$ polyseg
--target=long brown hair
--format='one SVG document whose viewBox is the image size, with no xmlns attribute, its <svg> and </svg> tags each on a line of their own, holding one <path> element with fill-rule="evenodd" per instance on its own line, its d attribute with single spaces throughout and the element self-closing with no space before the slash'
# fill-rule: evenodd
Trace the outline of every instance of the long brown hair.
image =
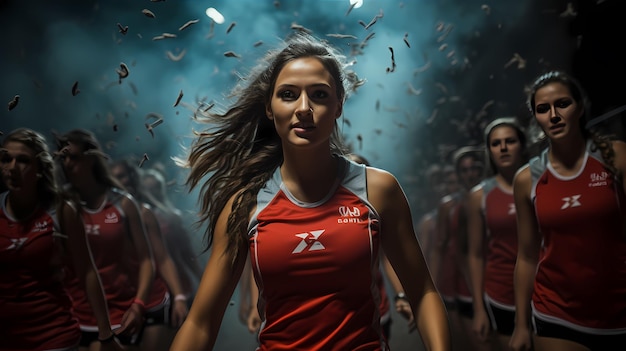
<svg viewBox="0 0 626 351">
<path fill-rule="evenodd" d="M 531 86 L 526 89 L 527 95 L 527 106 L 534 117 L 535 113 L 535 96 L 537 91 L 541 88 L 551 83 L 559 83 L 567 87 L 572 97 L 583 110 L 583 114 L 579 121 L 579 127 L 584 138 L 592 140 L 595 149 L 599 150 L 606 165 L 613 174 L 617 174 L 614 164 L 614 152 L 610 138 L 594 130 L 590 130 L 586 128 L 589 118 L 590 112 L 590 102 L 584 89 L 577 79 L 563 71 L 551 71 L 542 75 L 535 79 Z"/>
<path fill-rule="evenodd" d="M 26 128 L 17 128 L 4 137 L 2 145 L 4 146 L 9 142 L 18 142 L 23 144 L 34 151 L 38 165 L 40 177 L 37 183 L 37 192 L 40 200 L 44 208 L 56 207 L 59 203 L 59 193 L 56 181 L 54 160 L 50 151 L 46 140 L 43 135 L 33 130 Z"/>
<path fill-rule="evenodd" d="M 210 125 L 204 132 L 194 132 L 196 138 L 192 144 L 186 162 L 182 165 L 191 168 L 186 183 L 190 191 L 200 184 L 204 178 L 208 176 L 207 180 L 202 183 L 199 200 L 202 204 L 198 224 L 209 222 L 205 234 L 206 251 L 211 247 L 216 223 L 221 211 L 230 199 L 235 196 L 231 214 L 228 219 L 227 232 L 229 239 L 229 251 L 235 254 L 244 240 L 250 213 L 255 205 L 255 198 L 261 188 L 269 179 L 274 171 L 283 161 L 281 142 L 272 122 L 267 118 L 265 107 L 270 101 L 276 79 L 282 68 L 288 63 L 296 59 L 306 57 L 314 57 L 322 63 L 337 83 L 336 95 L 343 103 L 348 95 L 363 83 L 354 72 L 350 71 L 343 55 L 327 43 L 305 33 L 297 33 L 283 41 L 282 47 L 268 52 L 251 71 L 249 77 L 242 77 L 228 96 L 236 101 L 224 112 L 207 113 L 199 120 Z M 348 150 L 344 146 L 337 125 L 331 137 L 331 152 L 343 154 Z"/>
</svg>

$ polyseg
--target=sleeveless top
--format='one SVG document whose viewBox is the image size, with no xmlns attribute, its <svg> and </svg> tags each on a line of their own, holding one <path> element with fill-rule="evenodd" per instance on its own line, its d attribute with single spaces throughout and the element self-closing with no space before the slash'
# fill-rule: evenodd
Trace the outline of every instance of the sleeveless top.
<svg viewBox="0 0 626 351">
<path fill-rule="evenodd" d="M 7 191 L 0 195 L 0 350 L 4 351 L 20 349 L 37 350 L 46 350 L 70 348 L 78 345 L 81 335 L 77 319 L 71 314 L 71 301 L 63 286 L 63 264 L 61 256 L 64 237 L 61 233 L 55 210 L 40 209 L 27 220 L 17 221 L 6 210 Z"/>
<path fill-rule="evenodd" d="M 529 162 L 532 179 L 531 197 L 533 201 L 540 231 L 543 236 L 542 254 L 538 265 L 532 298 L 533 308 L 536 317 L 583 331 L 599 334 L 626 333 L 626 241 L 623 236 L 623 227 L 626 214 L 626 198 L 618 182 L 607 169 L 598 152 L 591 152 L 589 143 L 581 169 L 576 175 L 565 177 L 558 174 L 549 163 L 547 149 Z"/>
<path fill-rule="evenodd" d="M 516 210 L 512 191 L 506 191 L 499 186 L 494 176 L 481 182 L 483 194 L 481 207 L 485 223 L 487 246 L 485 260 L 484 283 L 484 290 L 487 299 L 502 308 L 514 311 L 514 270 L 516 262 L 518 246 Z"/>
<path fill-rule="evenodd" d="M 380 327 L 379 305 L 380 297 L 376 279 L 379 269 L 380 217 L 367 198 L 366 167 L 338 156 L 339 180 L 327 196 L 318 202 L 308 203 L 297 200 L 283 184 L 279 167 L 257 196 L 257 207 L 249 225 L 249 245 L 254 274 L 259 288 L 259 311 L 262 321 L 259 337 L 259 350 L 389 350 Z"/>
<path fill-rule="evenodd" d="M 137 281 L 132 278 L 131 270 L 133 267 L 129 260 L 129 255 L 134 254 L 131 248 L 125 246 L 126 240 L 125 236 L 129 236 L 126 216 L 120 204 L 123 198 L 130 195 L 118 189 L 110 189 L 102 205 L 97 209 L 88 209 L 83 207 L 81 212 L 92 256 L 100 277 L 102 285 L 108 305 L 111 326 L 115 328 L 120 326 L 123 315 L 130 308 L 136 295 Z M 86 296 L 82 285 L 78 280 L 72 268 L 68 267 L 66 286 L 68 291 L 72 297 L 74 310 L 83 331 L 97 331 L 97 322 Z"/>
</svg>

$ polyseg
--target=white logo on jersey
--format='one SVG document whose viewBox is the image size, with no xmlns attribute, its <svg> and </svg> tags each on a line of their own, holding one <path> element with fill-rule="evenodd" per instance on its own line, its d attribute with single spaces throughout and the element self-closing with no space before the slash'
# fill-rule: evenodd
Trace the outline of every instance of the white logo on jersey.
<svg viewBox="0 0 626 351">
<path fill-rule="evenodd" d="M 19 250 L 25 243 L 27 239 L 28 238 L 18 238 L 16 239 L 11 239 L 12 244 L 6 248 L 6 250 L 10 250 L 12 249 Z"/>
<path fill-rule="evenodd" d="M 596 173 L 592 173 L 590 176 L 590 182 L 587 186 L 592 187 L 604 186 L 608 185 L 607 179 L 609 175 L 607 172 L 601 172 L 600 174 Z"/>
<path fill-rule="evenodd" d="M 341 206 L 338 208 L 339 214 L 342 216 L 338 219 L 337 223 L 341 224 L 344 223 L 360 223 L 361 221 L 360 216 L 360 212 L 359 208 L 355 207 L 350 208 L 346 206 Z"/>
<path fill-rule="evenodd" d="M 302 239 L 302 240 L 298 245 L 292 252 L 292 254 L 299 253 L 303 252 L 307 247 L 309 252 L 310 251 L 322 250 L 326 248 L 317 240 L 323 234 L 325 230 L 316 230 L 306 233 L 302 233 L 294 235 L 296 236 Z"/>
<path fill-rule="evenodd" d="M 101 235 L 100 234 L 99 230 L 100 226 L 99 224 L 85 224 L 85 230 L 86 234 L 99 235 Z"/>
<path fill-rule="evenodd" d="M 561 208 L 562 210 L 568 208 L 573 207 L 577 207 L 581 206 L 581 204 L 578 200 L 580 199 L 581 195 L 574 195 L 570 197 L 565 197 L 561 199 L 565 202 L 564 203 Z"/>
<path fill-rule="evenodd" d="M 357 207 L 353 207 L 351 210 L 349 207 L 344 206 L 340 206 L 338 209 L 341 216 L 344 217 L 359 217 L 360 215 L 360 211 Z"/>
<path fill-rule="evenodd" d="M 116 214 L 117 213 L 112 212 L 111 213 L 107 213 L 105 218 L 104 221 L 106 223 L 118 223 L 118 218 Z"/>
<path fill-rule="evenodd" d="M 42 232 L 47 230 L 47 222 L 45 221 L 41 221 L 43 222 L 36 222 L 33 229 L 32 228 L 31 232 Z"/>
<path fill-rule="evenodd" d="M 515 205 L 514 203 L 509 203 L 509 206 L 508 215 L 512 215 L 516 214 L 516 210 Z"/>
</svg>

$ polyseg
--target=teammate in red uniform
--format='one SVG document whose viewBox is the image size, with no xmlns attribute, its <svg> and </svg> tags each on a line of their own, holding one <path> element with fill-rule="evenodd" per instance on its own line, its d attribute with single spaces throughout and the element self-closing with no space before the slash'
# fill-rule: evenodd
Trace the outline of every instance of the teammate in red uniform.
<svg viewBox="0 0 626 351">
<path fill-rule="evenodd" d="M 66 187 L 68 192 L 81 202 L 83 218 L 90 248 L 101 278 L 108 303 L 110 319 L 122 343 L 126 345 L 135 345 L 139 344 L 146 306 L 154 274 L 154 269 L 151 248 L 144 230 L 138 205 L 136 201 L 119 183 L 111 174 L 105 157 L 96 138 L 90 131 L 75 129 L 57 138 L 57 144 L 62 162 L 63 173 L 68 183 Z M 75 279 L 69 270 L 67 277 L 67 288 L 73 300 L 73 308 L 80 322 L 82 332 L 81 347 L 86 350 L 94 341 L 95 325 L 90 307 L 86 305 L 84 297 L 76 287 Z"/>
<path fill-rule="evenodd" d="M 182 323 L 188 313 L 187 298 L 183 291 L 178 272 L 165 244 L 156 210 L 155 201 L 141 189 L 140 176 L 138 169 L 125 159 L 114 161 L 111 165 L 111 173 L 120 183 L 140 204 L 141 216 L 154 254 L 156 272 L 146 305 L 145 323 L 140 346 L 140 350 L 151 351 L 168 350 L 176 330 Z"/>
<path fill-rule="evenodd" d="M 438 207 L 437 214 L 436 232 L 433 239 L 432 250 L 430 257 L 430 267 L 436 280 L 437 286 L 444 299 L 450 317 L 451 331 L 455 348 L 473 350 L 478 346 L 476 340 L 471 338 L 471 321 L 473 317 L 472 297 L 469 286 L 469 276 L 467 270 L 467 242 L 465 210 L 468 192 L 481 180 L 483 166 L 480 157 L 480 149 L 472 146 L 466 146 L 458 149 L 453 153 L 454 167 L 458 180 L 459 186 L 457 191 L 442 198 Z"/>
<path fill-rule="evenodd" d="M 360 82 L 354 72 L 345 71 L 343 58 L 334 48 L 305 33 L 297 33 L 288 39 L 284 48 L 269 53 L 249 78 L 233 90 L 237 101 L 224 113 L 211 114 L 218 122 L 194 141 L 187 161 L 190 167 L 189 182 L 192 188 L 208 177 L 202 188 L 202 219 L 209 221 L 207 239 L 212 251 L 190 313 L 174 340 L 171 350 L 212 350 L 225 311 L 249 255 L 260 297 L 258 309 L 263 321 L 258 337 L 260 350 L 387 350 L 388 346 L 382 334 L 378 309 L 379 293 L 375 280 L 379 267 L 379 248 L 384 251 L 398 275 L 411 305 L 421 338 L 429 350 L 450 350 L 447 316 L 441 299 L 433 284 L 413 229 L 413 222 L 406 197 L 396 178 L 388 172 L 350 162 L 344 157 L 336 121 L 342 115 L 344 99 Z"/>
<path fill-rule="evenodd" d="M 507 348 L 514 326 L 515 311 L 514 307 L 513 274 L 517 253 L 517 230 L 516 215 L 513 194 L 513 179 L 518 169 L 527 162 L 526 149 L 526 136 L 514 117 L 497 118 L 485 127 L 486 160 L 490 166 L 490 175 L 477 186 L 473 188 L 469 195 L 467 212 L 469 245 L 469 265 L 474 308 L 473 331 L 480 342 L 490 342 L 492 337 L 503 351 Z"/>
<path fill-rule="evenodd" d="M 517 214 L 519 248 L 515 270 L 516 323 L 510 345 L 515 350 L 528 350 L 534 345 L 534 350 L 622 350 L 626 344 L 626 176 L 626 143 L 591 134 L 585 127 L 587 120 L 587 102 L 583 90 L 573 77 L 558 71 L 552 71 L 537 78 L 529 90 L 528 105 L 541 129 L 549 140 L 549 146 L 538 156 L 531 159 L 528 166 L 521 169 L 514 179 L 514 195 Z M 534 331 L 531 339 L 531 317 Z"/>
<path fill-rule="evenodd" d="M 30 129 L 19 128 L 5 136 L 0 151 L 0 165 L 2 169 L 2 181 L 7 190 L 0 195 L 0 351 L 28 350 L 37 351 L 50 350 L 65 351 L 74 350 L 78 345 L 81 335 L 78 321 L 71 312 L 71 300 L 63 285 L 63 275 L 64 261 L 70 261 L 77 274 L 78 286 L 85 294 L 93 311 L 97 326 L 96 338 L 102 341 L 101 350 L 121 350 L 121 346 L 116 341 L 109 322 L 106 302 L 94 263 L 89 253 L 83 226 L 76 206 L 66 199 L 62 201 L 56 186 L 53 158 L 42 135 Z"/>
</svg>

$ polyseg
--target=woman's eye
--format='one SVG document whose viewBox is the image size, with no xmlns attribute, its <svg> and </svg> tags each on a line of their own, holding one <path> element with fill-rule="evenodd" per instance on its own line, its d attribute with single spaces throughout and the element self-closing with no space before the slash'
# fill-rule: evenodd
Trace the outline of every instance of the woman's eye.
<svg viewBox="0 0 626 351">
<path fill-rule="evenodd" d="M 297 97 L 296 96 L 293 92 L 289 90 L 284 90 L 286 91 L 279 92 L 279 96 L 281 99 L 290 100 L 291 100 Z"/>
<path fill-rule="evenodd" d="M 328 95 L 329 94 L 325 91 L 321 90 L 317 91 L 316 91 L 312 94 L 312 98 L 317 99 L 322 99 L 327 97 Z"/>
<path fill-rule="evenodd" d="M 572 103 L 572 101 L 570 100 L 565 100 L 557 102 L 556 106 L 560 108 L 565 108 L 569 107 Z"/>
<path fill-rule="evenodd" d="M 545 113 L 549 111 L 549 106 L 545 105 L 540 105 L 536 107 L 536 112 L 539 113 Z"/>
</svg>

